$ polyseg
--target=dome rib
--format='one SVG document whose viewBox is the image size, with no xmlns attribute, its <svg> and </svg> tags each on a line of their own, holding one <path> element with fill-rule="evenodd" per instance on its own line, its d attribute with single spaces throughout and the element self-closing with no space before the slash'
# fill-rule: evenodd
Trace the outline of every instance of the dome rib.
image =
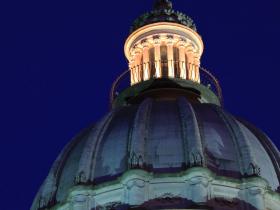
<svg viewBox="0 0 280 210">
<path fill-rule="evenodd" d="M 260 130 L 254 126 L 250 123 L 245 120 L 238 119 L 241 123 L 245 125 L 258 139 L 264 148 L 267 152 L 272 162 L 276 172 L 279 183 L 280 183 L 280 157 L 279 153 L 274 145 L 270 139 Z M 280 186 L 279 185 L 278 190 L 280 190 Z"/>
<path fill-rule="evenodd" d="M 109 123 L 109 125 L 104 128 L 104 134 L 101 134 L 102 138 L 98 144 L 95 156 L 93 160 L 92 179 L 95 184 L 102 183 L 102 182 L 112 180 L 121 175 L 128 167 L 128 160 L 129 156 L 128 151 L 128 143 L 134 118 L 137 110 L 138 106 L 127 106 L 120 109 L 114 109 L 115 114 Z"/>
<path fill-rule="evenodd" d="M 103 137 L 105 132 L 113 117 L 113 112 L 111 112 L 101 120 L 96 127 L 93 135 L 90 136 L 87 141 L 82 154 L 79 165 L 79 168 L 75 179 L 76 183 L 85 183 L 93 181 L 95 166 L 96 158 L 99 145 Z"/>
<path fill-rule="evenodd" d="M 139 106 L 135 116 L 130 136 L 128 144 L 128 149 L 129 157 L 128 162 L 129 168 L 143 168 L 145 163 L 147 163 L 146 156 L 146 148 L 145 148 L 147 137 L 148 139 L 148 124 L 152 107 L 153 101 L 152 99 L 148 98 L 147 98 Z"/>
<path fill-rule="evenodd" d="M 96 138 L 97 138 L 95 146 L 93 152 L 93 157 L 90 168 L 90 181 L 93 182 L 95 178 L 95 174 L 96 164 L 99 148 L 105 134 L 111 122 L 115 115 L 115 113 L 110 113 L 102 124 L 100 128 L 100 132 L 98 132 Z"/>
<path fill-rule="evenodd" d="M 186 148 L 184 148 L 186 161 L 186 164 L 192 166 L 205 166 L 205 159 L 202 146 L 202 140 L 200 134 L 197 118 L 192 106 L 185 97 L 180 97 L 178 100 L 179 111 L 180 113 L 181 122 L 183 137 L 183 145 L 186 145 Z"/>
<path fill-rule="evenodd" d="M 80 141 L 85 134 L 88 135 L 88 131 L 92 130 L 92 125 L 82 131 L 69 142 L 63 149 L 53 164 L 49 173 L 49 174 L 40 189 L 37 195 L 38 202 L 37 203 L 39 208 L 42 208 L 52 204 L 56 202 L 56 195 L 58 190 L 60 178 L 65 165 L 65 163 L 73 150 Z M 33 206 L 32 209 L 34 208 Z"/>
<path fill-rule="evenodd" d="M 247 138 L 245 138 L 245 137 L 236 121 L 230 116 L 232 115 L 227 114 L 218 107 L 213 105 L 212 106 L 224 122 L 228 128 L 233 139 L 234 143 L 237 147 L 236 151 L 239 153 L 238 158 L 239 156 L 238 161 L 240 165 L 240 171 L 243 176 L 246 176 L 259 175 L 260 171 L 260 169 L 255 160 L 251 152 L 249 143 Z"/>
</svg>

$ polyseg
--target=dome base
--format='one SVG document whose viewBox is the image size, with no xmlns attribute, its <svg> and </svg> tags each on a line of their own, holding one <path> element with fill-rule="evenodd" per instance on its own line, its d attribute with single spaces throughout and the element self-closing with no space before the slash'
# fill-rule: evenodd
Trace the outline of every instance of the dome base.
<svg viewBox="0 0 280 210">
<path fill-rule="evenodd" d="M 264 209 L 268 208 L 272 210 L 277 210 L 280 205 L 280 197 L 277 193 L 267 190 L 268 185 L 264 179 L 257 177 L 251 178 L 247 178 L 241 181 L 224 177 L 215 176 L 212 172 L 205 168 L 199 167 L 194 167 L 180 173 L 172 174 L 157 174 L 151 173 L 141 170 L 131 170 L 126 172 L 116 181 L 110 182 L 95 186 L 77 186 L 71 189 L 66 203 L 55 208 L 56 210 L 75 209 L 83 210 L 98 209 L 173 209 L 189 209 L 193 208 L 198 209 L 237 209 L 241 210 L 246 209 Z"/>
<path fill-rule="evenodd" d="M 115 99 L 112 106 L 114 108 L 126 105 L 132 104 L 139 103 L 147 97 L 164 98 L 164 97 L 175 98 L 179 96 L 185 96 L 191 101 L 201 103 L 209 103 L 221 106 L 219 98 L 214 94 L 211 89 L 203 85 L 193 81 L 189 80 L 180 79 L 176 78 L 172 79 L 154 79 L 148 80 L 138 84 L 132 86 L 122 91 Z"/>
</svg>

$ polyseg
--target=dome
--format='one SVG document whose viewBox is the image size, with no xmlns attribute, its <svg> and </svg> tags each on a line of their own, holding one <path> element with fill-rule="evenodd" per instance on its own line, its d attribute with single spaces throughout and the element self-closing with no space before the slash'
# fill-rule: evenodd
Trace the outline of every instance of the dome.
<svg viewBox="0 0 280 210">
<path fill-rule="evenodd" d="M 270 139 L 261 131 L 247 121 L 233 116 L 223 109 L 223 101 L 222 90 L 217 79 L 213 74 L 200 65 L 204 44 L 192 20 L 184 14 L 173 11 L 171 0 L 156 0 L 153 12 L 145 14 L 136 20 L 125 43 L 124 50 L 128 63 L 128 69 L 114 81 L 110 94 L 111 111 L 98 122 L 84 130 L 66 146 L 58 157 L 41 187 L 32 205 L 32 210 L 54 209 L 59 210 L 81 210 L 118 209 L 122 210 L 141 209 L 213 209 L 217 210 L 236 209 L 265 209 L 278 210 L 280 205 L 279 183 L 280 179 L 280 157 L 279 152 Z"/>
<path fill-rule="evenodd" d="M 279 152 L 267 136 L 249 123 L 233 116 L 225 111 L 219 106 L 207 103 L 192 103 L 185 97 L 179 96 L 173 99 L 157 99 L 148 97 L 138 104 L 119 107 L 113 110 L 97 123 L 84 130 L 65 147 L 55 162 L 49 174 L 38 193 L 33 205 L 33 209 L 58 203 L 63 203 L 67 198 L 69 190 L 77 185 L 97 185 L 117 179 L 129 170 L 139 169 L 154 174 L 169 174 L 182 172 L 191 168 L 202 167 L 206 168 L 218 176 L 239 180 L 248 177 L 261 177 L 267 181 L 272 190 L 276 191 L 279 185 L 280 172 L 279 167 Z"/>
</svg>

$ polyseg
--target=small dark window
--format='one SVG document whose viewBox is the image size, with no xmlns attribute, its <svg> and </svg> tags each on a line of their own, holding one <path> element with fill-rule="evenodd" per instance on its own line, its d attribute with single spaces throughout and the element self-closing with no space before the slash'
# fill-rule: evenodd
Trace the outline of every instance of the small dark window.
<svg viewBox="0 0 280 210">
<path fill-rule="evenodd" d="M 180 73 L 179 62 L 179 49 L 176 47 L 173 48 L 174 54 L 174 63 L 175 77 L 178 77 L 176 78 L 180 77 Z"/>
<path fill-rule="evenodd" d="M 164 45 L 160 47 L 161 57 L 161 62 L 162 76 L 164 77 L 168 77 L 168 68 L 167 53 L 167 47 L 168 46 Z"/>
<path fill-rule="evenodd" d="M 149 62 L 150 60 L 149 64 L 149 68 L 151 71 L 151 77 L 152 79 L 155 75 L 155 61 L 154 63 L 155 57 L 154 52 L 154 48 L 150 48 L 149 51 Z"/>
</svg>

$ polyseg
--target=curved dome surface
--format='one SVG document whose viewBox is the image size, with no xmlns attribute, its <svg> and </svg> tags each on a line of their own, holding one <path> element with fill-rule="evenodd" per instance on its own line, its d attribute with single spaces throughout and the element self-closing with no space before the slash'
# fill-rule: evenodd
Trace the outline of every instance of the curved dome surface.
<svg viewBox="0 0 280 210">
<path fill-rule="evenodd" d="M 78 184 L 91 184 L 95 185 L 115 179 L 130 169 L 138 168 L 155 173 L 168 173 L 184 171 L 188 168 L 198 166 L 206 167 L 219 176 L 223 176 L 238 179 L 250 176 L 260 176 L 267 180 L 273 190 L 278 189 L 280 176 L 279 165 L 279 152 L 270 140 L 260 131 L 248 123 L 234 117 L 218 106 L 210 104 L 192 104 L 184 97 L 179 97 L 174 100 L 156 100 L 148 98 L 139 104 L 118 108 L 112 111 L 96 124 L 88 128 L 70 142 L 64 149 L 55 162 L 47 178 L 38 193 L 33 205 L 33 210 L 38 206 L 50 205 L 56 202 L 63 202 L 66 198 L 70 188 Z"/>
</svg>

